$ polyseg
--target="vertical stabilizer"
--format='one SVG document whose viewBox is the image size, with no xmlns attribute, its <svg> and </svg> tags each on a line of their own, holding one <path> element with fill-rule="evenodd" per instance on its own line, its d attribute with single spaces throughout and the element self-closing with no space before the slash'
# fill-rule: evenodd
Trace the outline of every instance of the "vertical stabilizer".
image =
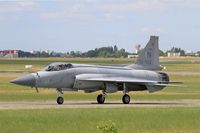
<svg viewBox="0 0 200 133">
<path fill-rule="evenodd" d="M 154 70 L 160 70 L 164 67 L 160 66 L 159 57 L 159 48 L 158 44 L 159 38 L 158 36 L 151 36 L 149 41 L 146 46 L 141 52 L 138 57 L 135 64 L 133 65 L 127 66 L 130 68 L 137 69 Z"/>
<path fill-rule="evenodd" d="M 149 41 L 146 46 L 141 52 L 138 57 L 136 61 L 136 64 L 146 66 L 153 65 L 157 66 L 161 65 L 159 63 L 159 55 L 158 40 L 159 38 L 156 36 L 151 36 Z"/>
</svg>

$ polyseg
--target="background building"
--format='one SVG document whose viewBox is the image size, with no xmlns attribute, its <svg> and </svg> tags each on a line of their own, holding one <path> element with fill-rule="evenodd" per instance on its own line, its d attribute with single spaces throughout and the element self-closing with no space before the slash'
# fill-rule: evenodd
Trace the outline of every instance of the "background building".
<svg viewBox="0 0 200 133">
<path fill-rule="evenodd" d="M 19 50 L 3 50 L 1 51 L 0 52 L 0 57 L 11 58 L 18 58 L 19 54 L 18 56 Z"/>
</svg>

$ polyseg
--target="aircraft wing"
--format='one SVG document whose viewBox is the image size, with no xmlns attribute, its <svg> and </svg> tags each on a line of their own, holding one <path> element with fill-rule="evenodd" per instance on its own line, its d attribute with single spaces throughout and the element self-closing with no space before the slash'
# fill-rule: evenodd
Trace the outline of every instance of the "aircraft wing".
<svg viewBox="0 0 200 133">
<path fill-rule="evenodd" d="M 147 85 L 164 86 L 171 86 L 168 84 L 169 82 L 158 81 L 152 80 L 139 79 L 128 77 L 123 77 L 118 75 L 106 74 L 81 74 L 76 76 L 76 80 L 81 81 L 86 81 L 103 82 L 107 82 L 124 83 L 133 83 L 143 85 Z"/>
</svg>

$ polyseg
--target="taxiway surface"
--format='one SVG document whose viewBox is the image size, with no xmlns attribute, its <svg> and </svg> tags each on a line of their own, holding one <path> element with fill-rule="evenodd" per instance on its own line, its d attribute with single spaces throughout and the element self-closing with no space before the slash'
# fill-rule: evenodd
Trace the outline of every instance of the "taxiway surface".
<svg viewBox="0 0 200 133">
<path fill-rule="evenodd" d="M 200 107 L 200 100 L 179 100 L 177 101 L 135 101 L 129 104 L 123 104 L 119 101 L 111 101 L 107 102 L 104 104 L 97 104 L 96 102 L 90 101 L 64 101 L 66 102 L 62 105 L 59 105 L 55 102 L 53 101 L 42 102 L 37 101 L 39 102 L 0 102 L 0 109 L 6 109 L 28 108 L 93 108 L 102 107 L 106 108 L 113 107 L 175 107 L 179 106 L 194 107 Z"/>
</svg>

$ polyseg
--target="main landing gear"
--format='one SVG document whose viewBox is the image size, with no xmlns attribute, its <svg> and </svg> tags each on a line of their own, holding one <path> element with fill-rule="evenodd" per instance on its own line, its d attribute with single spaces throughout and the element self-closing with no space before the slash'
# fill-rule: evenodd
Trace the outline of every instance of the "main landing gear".
<svg viewBox="0 0 200 133">
<path fill-rule="evenodd" d="M 97 101 L 99 104 L 103 104 L 105 101 L 105 95 L 103 94 L 99 94 L 97 97 Z"/>
<path fill-rule="evenodd" d="M 57 89 L 57 93 L 58 97 L 57 100 L 57 104 L 61 105 L 62 104 L 64 103 L 64 98 L 59 95 L 63 94 L 62 89 L 58 88 Z"/>
<path fill-rule="evenodd" d="M 62 89 L 58 88 L 56 89 L 57 91 L 57 96 L 58 94 L 57 100 L 57 104 L 61 105 L 62 104 L 64 103 L 64 98 L 60 96 L 62 95 L 60 94 L 63 94 Z M 122 100 L 123 104 L 129 104 L 131 99 L 129 95 L 127 94 L 128 92 L 125 88 L 123 92 L 125 94 L 123 95 Z M 97 100 L 98 104 L 104 104 L 105 100 L 106 93 L 104 90 L 103 93 L 98 95 L 97 98 Z"/>
<path fill-rule="evenodd" d="M 128 94 L 128 90 L 125 83 L 123 83 L 123 94 L 124 94 L 122 98 L 122 99 L 123 104 L 129 104 L 131 100 L 130 96 Z M 103 104 L 105 101 L 106 92 L 107 91 L 103 90 L 103 93 L 98 95 L 97 98 L 98 105 L 99 104 Z"/>
<path fill-rule="evenodd" d="M 129 104 L 130 102 L 130 96 L 127 94 L 125 94 L 122 98 L 122 102 L 125 104 Z"/>
<path fill-rule="evenodd" d="M 105 94 L 100 94 L 97 96 L 97 100 L 98 104 L 104 104 L 105 100 Z M 131 99 L 129 95 L 127 94 L 125 94 L 122 98 L 123 105 L 124 104 L 129 104 Z"/>
<path fill-rule="evenodd" d="M 123 83 L 123 92 L 124 96 L 122 98 L 122 102 L 125 104 L 129 104 L 131 99 L 130 100 L 130 96 L 128 94 L 128 90 L 125 83 Z"/>
</svg>

